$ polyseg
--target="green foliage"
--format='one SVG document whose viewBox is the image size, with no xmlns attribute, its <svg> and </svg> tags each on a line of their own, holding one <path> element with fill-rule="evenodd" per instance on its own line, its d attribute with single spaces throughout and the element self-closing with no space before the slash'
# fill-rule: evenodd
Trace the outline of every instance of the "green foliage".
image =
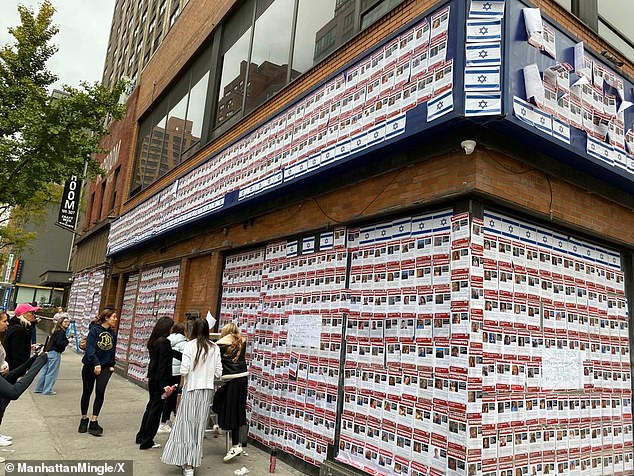
<svg viewBox="0 0 634 476">
<path fill-rule="evenodd" d="M 118 102 L 125 86 L 122 82 L 109 90 L 98 84 L 81 83 L 81 90 L 64 85 L 62 94 L 51 95 L 48 88 L 57 80 L 56 76 L 46 69 L 46 62 L 58 49 L 51 41 L 59 28 L 51 23 L 55 10 L 49 0 L 44 0 L 37 14 L 22 6 L 18 6 L 21 24 L 8 30 L 15 39 L 15 43 L 0 47 L 0 183 L 0 203 L 23 215 L 42 205 L 43 201 L 51 199 L 51 184 L 61 184 L 72 175 L 82 176 L 86 160 L 89 179 L 102 172 L 92 154 L 108 152 L 99 148 L 99 142 L 108 133 L 107 124 L 109 119 L 122 119 L 125 107 Z M 19 228 L 11 232 L 10 226 L 18 227 L 21 220 L 13 220 L 11 225 L 0 216 L 0 238 L 18 243 Z"/>
</svg>

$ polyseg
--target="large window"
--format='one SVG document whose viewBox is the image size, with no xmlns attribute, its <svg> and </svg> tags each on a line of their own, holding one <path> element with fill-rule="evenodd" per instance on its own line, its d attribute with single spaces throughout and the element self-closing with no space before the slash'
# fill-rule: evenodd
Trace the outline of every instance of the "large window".
<svg viewBox="0 0 634 476">
<path fill-rule="evenodd" d="M 360 30 L 372 24 L 403 0 L 243 0 L 225 19 L 195 62 L 174 84 L 140 124 L 136 155 L 135 169 L 130 194 L 134 194 L 150 185 L 194 153 L 211 138 L 221 134 L 250 112 L 265 102 L 292 80 L 304 73 L 349 40 Z M 149 60 L 149 50 L 143 61 Z"/>
<path fill-rule="evenodd" d="M 307 0 L 300 0 L 297 18 L 292 67 L 292 74 L 293 78 L 302 74 L 310 68 L 322 57 L 334 50 L 337 42 L 337 11 L 335 10 L 336 0 L 322 0 L 318 2 Z"/>
<path fill-rule="evenodd" d="M 249 67 L 245 104 L 245 113 L 249 112 L 264 102 L 288 83 L 288 66 L 289 62 L 293 12 L 295 0 L 258 0 L 257 3 L 254 35 Z"/>
<path fill-rule="evenodd" d="M 610 43 L 623 53 L 629 60 L 634 62 L 634 24 L 631 15 L 623 12 L 630 12 L 633 4 L 631 0 L 599 0 L 598 4 L 599 22 L 599 34 Z"/>
<path fill-rule="evenodd" d="M 176 84 L 143 122 L 140 128 L 136 157 L 134 178 L 131 189 L 131 194 L 136 193 L 149 185 L 178 165 L 200 147 L 202 134 L 206 100 L 210 74 L 209 70 L 210 58 L 208 53 L 201 56 L 191 69 Z"/>
</svg>

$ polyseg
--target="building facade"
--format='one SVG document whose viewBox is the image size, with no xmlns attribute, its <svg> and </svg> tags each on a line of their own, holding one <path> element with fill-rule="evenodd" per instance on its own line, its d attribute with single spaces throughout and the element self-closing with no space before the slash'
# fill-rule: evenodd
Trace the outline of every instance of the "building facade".
<svg viewBox="0 0 634 476">
<path fill-rule="evenodd" d="M 158 317 L 211 312 L 221 323 L 238 322 L 250 341 L 249 432 L 254 439 L 317 466 L 332 460 L 375 474 L 632 474 L 631 336 L 634 206 L 633 62 L 624 45 L 613 46 L 596 32 L 587 3 L 513 0 L 392 1 L 190 0 L 145 66 L 129 102 L 128 117 L 114 128 L 109 149 L 117 145 L 119 176 L 89 186 L 85 233 L 76 249 L 96 251 L 75 269 L 77 278 L 102 268 L 100 295 L 90 311 L 112 302 L 120 312 L 117 365 L 130 379 L 144 381 L 148 355 L 143 347 Z M 118 194 L 104 208 L 110 189 Z"/>
</svg>

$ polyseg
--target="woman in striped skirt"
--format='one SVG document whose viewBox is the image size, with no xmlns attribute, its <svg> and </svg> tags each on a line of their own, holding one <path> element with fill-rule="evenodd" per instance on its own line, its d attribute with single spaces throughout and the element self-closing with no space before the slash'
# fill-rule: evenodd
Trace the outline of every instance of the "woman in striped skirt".
<svg viewBox="0 0 634 476">
<path fill-rule="evenodd" d="M 209 325 L 205 319 L 196 319 L 191 326 L 190 341 L 186 344 L 182 354 L 181 372 L 182 380 L 182 397 L 173 427 L 161 458 L 164 463 L 181 466 L 184 476 L 194 476 L 194 468 L 201 465 L 203 449 L 203 440 L 213 393 L 214 381 L 222 375 L 222 368 L 220 352 L 217 346 L 209 340 Z"/>
</svg>

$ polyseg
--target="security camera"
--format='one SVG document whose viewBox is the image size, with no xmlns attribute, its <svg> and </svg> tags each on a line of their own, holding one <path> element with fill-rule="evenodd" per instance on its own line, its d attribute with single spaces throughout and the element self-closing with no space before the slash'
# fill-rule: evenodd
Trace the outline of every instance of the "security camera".
<svg viewBox="0 0 634 476">
<path fill-rule="evenodd" d="M 468 155 L 472 154 L 477 144 L 476 141 L 472 140 L 465 140 L 461 142 L 461 146 L 464 151 L 466 155 Z"/>
</svg>

